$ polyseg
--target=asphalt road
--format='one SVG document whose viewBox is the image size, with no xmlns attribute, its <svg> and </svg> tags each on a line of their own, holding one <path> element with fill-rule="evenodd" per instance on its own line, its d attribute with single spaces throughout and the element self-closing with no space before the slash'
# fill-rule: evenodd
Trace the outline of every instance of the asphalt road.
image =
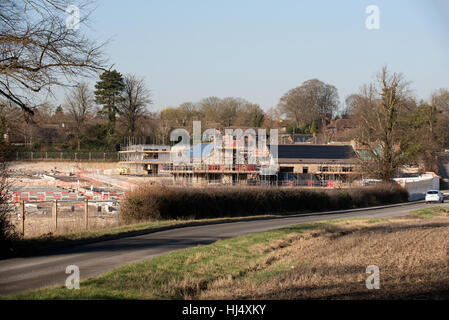
<svg viewBox="0 0 449 320">
<path fill-rule="evenodd" d="M 79 267 L 81 279 L 97 276 L 120 266 L 127 264 L 149 259 L 179 249 L 200 245 L 210 244 L 220 239 L 224 239 L 246 234 L 270 230 L 305 222 L 354 217 L 376 218 L 405 216 L 412 210 L 433 206 L 433 204 L 416 203 L 394 207 L 346 211 L 335 213 L 324 213 L 305 215 L 300 215 L 269 219 L 186 227 L 113 240 L 84 245 L 39 256 L 22 258 L 15 258 L 0 261 L 0 295 L 22 292 L 47 286 L 58 285 L 63 285 L 68 276 L 65 272 L 67 266 L 74 265 Z"/>
</svg>

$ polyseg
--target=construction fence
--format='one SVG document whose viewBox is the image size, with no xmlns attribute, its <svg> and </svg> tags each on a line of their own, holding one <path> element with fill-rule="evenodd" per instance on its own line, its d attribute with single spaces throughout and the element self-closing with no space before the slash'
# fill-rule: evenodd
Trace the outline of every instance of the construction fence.
<svg viewBox="0 0 449 320">
<path fill-rule="evenodd" d="M 10 155 L 9 160 L 12 161 L 61 161 L 90 162 L 88 161 L 97 162 L 119 162 L 119 152 L 17 152 Z"/>
<path fill-rule="evenodd" d="M 191 173 L 174 173 L 172 184 L 178 186 L 188 186 L 209 185 L 258 186 L 298 187 L 319 188 L 347 188 L 360 185 L 356 182 L 355 175 L 323 174 L 311 174 L 289 173 L 278 173 L 277 175 L 267 176 L 255 174 L 251 175 L 243 175 L 238 172 L 231 174 L 224 174 L 216 173 L 212 170 L 208 170 L 207 174 L 203 175 L 204 179 L 198 179 L 198 175 Z M 223 178 L 227 176 L 228 179 Z"/>
<path fill-rule="evenodd" d="M 124 196 L 124 192 L 102 192 L 92 191 L 88 190 L 83 192 L 77 191 L 61 191 L 57 192 L 51 191 L 17 191 L 11 192 L 10 197 L 13 201 L 17 202 L 22 201 L 51 201 L 55 200 L 64 201 L 77 201 L 86 199 L 90 200 L 101 201 L 109 201 L 107 200 L 118 201 Z"/>
<path fill-rule="evenodd" d="M 119 225 L 119 202 L 116 200 L 94 200 L 84 199 L 82 200 L 64 200 L 42 201 L 25 201 L 25 200 L 10 202 L 11 209 L 10 214 L 10 221 L 20 233 L 23 238 L 38 237 L 51 234 L 60 234 L 90 230 L 94 230 L 115 227 Z"/>
</svg>

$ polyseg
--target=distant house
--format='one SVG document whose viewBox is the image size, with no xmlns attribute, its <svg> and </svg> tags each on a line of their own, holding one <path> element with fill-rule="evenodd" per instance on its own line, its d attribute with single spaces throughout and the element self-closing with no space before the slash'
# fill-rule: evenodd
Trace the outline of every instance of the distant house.
<svg viewBox="0 0 449 320">
<path fill-rule="evenodd" d="M 310 134 L 284 134 L 280 136 L 280 142 L 283 144 L 308 144 L 315 143 L 314 135 Z"/>
<path fill-rule="evenodd" d="M 338 119 L 336 120 L 331 120 L 330 125 L 329 123 L 326 127 L 326 131 L 329 133 L 340 133 L 347 130 L 356 128 L 356 123 L 351 119 Z"/>
</svg>

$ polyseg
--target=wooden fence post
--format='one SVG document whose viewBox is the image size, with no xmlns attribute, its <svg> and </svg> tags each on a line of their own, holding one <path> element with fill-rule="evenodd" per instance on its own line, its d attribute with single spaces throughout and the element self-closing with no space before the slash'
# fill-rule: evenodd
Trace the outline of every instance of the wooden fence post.
<svg viewBox="0 0 449 320">
<path fill-rule="evenodd" d="M 21 234 L 23 238 L 25 235 L 25 203 L 23 199 L 20 203 L 21 211 L 21 224 L 20 229 L 21 227 Z"/>
<path fill-rule="evenodd" d="M 54 201 L 53 220 L 54 218 L 54 230 L 57 231 L 58 223 L 58 201 L 56 198 Z"/>
<path fill-rule="evenodd" d="M 117 228 L 120 224 L 119 215 L 119 206 L 117 206 L 117 202 L 115 202 L 116 206 L 116 220 Z"/>
<path fill-rule="evenodd" d="M 84 213 L 85 217 L 84 216 L 85 223 L 85 229 L 88 230 L 88 200 L 86 197 L 85 202 L 85 215 Z"/>
</svg>

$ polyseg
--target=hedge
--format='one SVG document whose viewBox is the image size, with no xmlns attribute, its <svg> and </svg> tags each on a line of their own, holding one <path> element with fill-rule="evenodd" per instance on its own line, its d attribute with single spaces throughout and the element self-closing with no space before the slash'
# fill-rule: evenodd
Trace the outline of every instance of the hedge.
<svg viewBox="0 0 449 320">
<path fill-rule="evenodd" d="M 123 200 L 120 209 L 121 220 L 126 223 L 146 221 L 177 219 L 194 219 L 250 216 L 268 214 L 283 214 L 347 209 L 406 202 L 409 196 L 405 189 L 394 183 L 382 183 L 377 185 L 350 189 L 328 190 L 318 190 L 299 188 L 256 187 L 229 187 L 195 188 L 164 187 L 156 186 L 142 186 L 135 190 L 128 193 Z"/>
</svg>

